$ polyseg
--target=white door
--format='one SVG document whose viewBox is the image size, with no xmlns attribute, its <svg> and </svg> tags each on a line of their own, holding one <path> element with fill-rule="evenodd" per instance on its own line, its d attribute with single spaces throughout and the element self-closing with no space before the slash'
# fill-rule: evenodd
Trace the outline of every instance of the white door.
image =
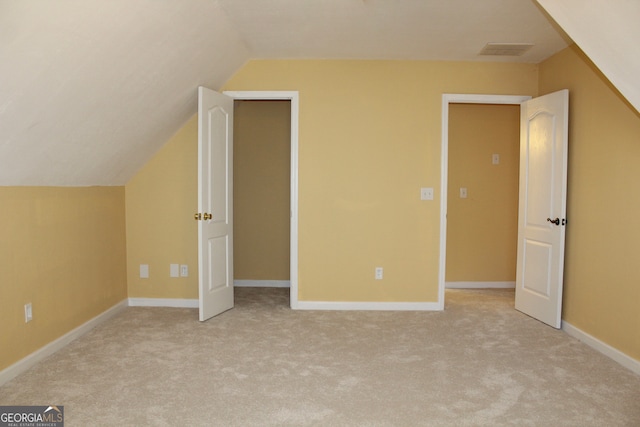
<svg viewBox="0 0 640 427">
<path fill-rule="evenodd" d="M 203 321 L 232 308 L 234 303 L 233 272 L 233 221 L 232 204 L 233 99 L 203 87 L 199 87 L 199 97 L 198 112 L 199 116 L 198 133 L 198 212 L 195 217 L 198 221 L 199 273 L 199 320 Z"/>
<path fill-rule="evenodd" d="M 568 90 L 564 90 L 523 102 L 521 107 L 520 187 L 518 226 L 518 237 L 515 308 L 555 328 L 561 328 L 561 318 L 565 239 L 568 132 Z"/>
</svg>

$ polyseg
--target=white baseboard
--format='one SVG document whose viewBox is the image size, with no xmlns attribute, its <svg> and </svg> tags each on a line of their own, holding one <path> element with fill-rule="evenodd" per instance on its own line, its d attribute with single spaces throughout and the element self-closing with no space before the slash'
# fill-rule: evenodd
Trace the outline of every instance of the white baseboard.
<svg viewBox="0 0 640 427">
<path fill-rule="evenodd" d="M 581 330 L 563 320 L 561 328 L 569 335 L 577 339 L 603 354 L 639 375 L 640 375 L 640 361 L 633 358 Z"/>
<path fill-rule="evenodd" d="M 25 357 L 12 365 L 0 371 L 0 386 L 1 386 L 32 367 L 36 364 L 64 347 L 76 339 L 85 334 L 95 327 L 111 318 L 123 310 L 127 307 L 127 300 L 124 300 L 119 303 L 55 340 Z"/>
<path fill-rule="evenodd" d="M 463 281 L 459 282 L 445 282 L 445 289 L 484 289 L 493 288 L 508 289 L 515 288 L 515 281 L 491 282 L 469 281 Z"/>
<path fill-rule="evenodd" d="M 199 299 L 182 299 L 160 298 L 128 298 L 128 305 L 136 307 L 162 307 L 185 308 L 199 308 Z"/>
<path fill-rule="evenodd" d="M 269 287 L 286 288 L 290 288 L 290 280 L 234 280 L 234 287 Z"/>
<path fill-rule="evenodd" d="M 346 311 L 350 310 L 361 311 L 440 311 L 438 302 L 335 302 L 313 301 L 298 301 L 294 308 L 302 310 L 333 310 Z"/>
</svg>

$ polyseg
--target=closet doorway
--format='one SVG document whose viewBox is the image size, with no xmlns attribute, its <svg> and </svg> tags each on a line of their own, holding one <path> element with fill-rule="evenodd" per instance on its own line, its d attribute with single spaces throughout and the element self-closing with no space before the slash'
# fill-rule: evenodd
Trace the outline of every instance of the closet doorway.
<svg viewBox="0 0 640 427">
<path fill-rule="evenodd" d="M 297 308 L 297 161 L 298 92 L 224 92 L 234 99 L 234 152 L 233 156 L 234 174 L 234 286 L 239 287 L 270 287 L 289 288 L 290 308 Z"/>
<path fill-rule="evenodd" d="M 451 108 L 457 109 L 456 104 L 461 104 L 459 109 L 464 110 L 468 104 L 479 106 L 479 112 L 484 104 L 490 114 L 490 105 L 517 106 L 532 97 L 528 96 L 458 94 L 443 94 L 442 99 L 442 139 L 440 229 L 440 261 L 438 283 L 438 306 L 443 311 L 445 299 L 445 285 L 450 288 L 459 287 L 463 288 L 476 287 L 513 287 L 511 280 L 505 280 L 501 275 L 489 280 L 479 272 L 487 267 L 478 262 L 478 271 L 471 273 L 467 271 L 464 259 L 467 253 L 455 260 L 460 251 L 465 251 L 464 240 L 468 240 L 469 231 L 464 231 L 461 225 L 456 225 L 458 219 L 466 221 L 467 210 L 479 206 L 479 196 L 484 192 L 483 199 L 489 200 L 488 207 L 483 213 L 484 217 L 480 224 L 465 224 L 471 234 L 492 244 L 492 234 L 491 227 L 501 226 L 501 219 L 490 214 L 501 210 L 499 203 L 507 203 L 513 205 L 514 200 L 506 198 L 507 202 L 494 203 L 490 201 L 495 195 L 490 182 L 483 183 L 476 178 L 452 171 L 455 178 L 449 174 L 450 165 L 449 160 L 450 117 Z M 472 150 L 481 149 L 470 158 L 480 159 L 480 164 L 472 167 L 482 169 L 490 168 L 486 174 L 488 181 L 501 182 L 494 175 L 500 172 L 500 148 L 493 150 L 488 141 L 485 146 L 479 146 L 477 141 L 475 146 L 470 142 L 468 148 L 462 147 L 462 153 L 468 153 Z M 506 236 L 506 248 L 513 247 L 514 255 L 517 247 L 517 231 L 512 241 Z M 453 235 L 449 241 L 449 220 L 462 237 Z M 482 256 L 492 256 L 492 247 L 483 246 L 481 241 Z M 516 206 L 515 215 L 509 214 L 509 222 L 517 225 L 517 204 L 518 196 L 515 197 Z M 450 199 L 453 211 L 449 212 Z M 507 263 L 507 270 L 512 268 Z M 517 173 L 515 183 L 517 188 Z M 515 278 L 515 269 L 512 276 Z"/>
</svg>

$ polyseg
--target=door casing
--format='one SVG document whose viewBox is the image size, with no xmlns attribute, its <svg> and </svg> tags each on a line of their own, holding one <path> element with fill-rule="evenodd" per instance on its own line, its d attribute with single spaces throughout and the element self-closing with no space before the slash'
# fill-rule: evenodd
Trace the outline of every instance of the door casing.
<svg viewBox="0 0 640 427">
<path fill-rule="evenodd" d="M 298 309 L 298 204 L 298 140 L 299 118 L 299 92 L 295 91 L 223 91 L 224 94 L 236 100 L 289 100 L 291 103 L 291 114 L 290 169 L 291 178 L 290 187 L 290 267 L 290 307 L 293 309 Z"/>
</svg>

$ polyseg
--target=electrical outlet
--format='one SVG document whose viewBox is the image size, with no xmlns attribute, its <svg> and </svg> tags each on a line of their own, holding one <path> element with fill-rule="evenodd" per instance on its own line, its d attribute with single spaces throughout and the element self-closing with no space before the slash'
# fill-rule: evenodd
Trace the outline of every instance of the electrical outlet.
<svg viewBox="0 0 640 427">
<path fill-rule="evenodd" d="M 376 267 L 375 270 L 375 279 L 378 280 L 382 280 L 383 278 L 383 268 L 381 267 Z"/>
<path fill-rule="evenodd" d="M 429 188 L 421 188 L 421 193 L 420 191 L 421 196 L 421 200 L 433 200 L 434 196 L 434 193 L 433 188 L 427 187 Z"/>
<path fill-rule="evenodd" d="M 148 279 L 149 277 L 149 265 L 147 264 L 140 264 L 140 275 L 139 273 L 140 278 Z"/>
<path fill-rule="evenodd" d="M 183 277 L 188 277 L 188 265 L 180 265 L 180 276 Z"/>
<path fill-rule="evenodd" d="M 32 304 L 30 303 L 28 303 L 24 305 L 25 319 L 25 323 L 26 323 L 30 322 L 33 318 L 32 311 Z"/>
<path fill-rule="evenodd" d="M 170 277 L 179 277 L 180 274 L 179 269 L 179 264 L 170 264 Z"/>
</svg>

